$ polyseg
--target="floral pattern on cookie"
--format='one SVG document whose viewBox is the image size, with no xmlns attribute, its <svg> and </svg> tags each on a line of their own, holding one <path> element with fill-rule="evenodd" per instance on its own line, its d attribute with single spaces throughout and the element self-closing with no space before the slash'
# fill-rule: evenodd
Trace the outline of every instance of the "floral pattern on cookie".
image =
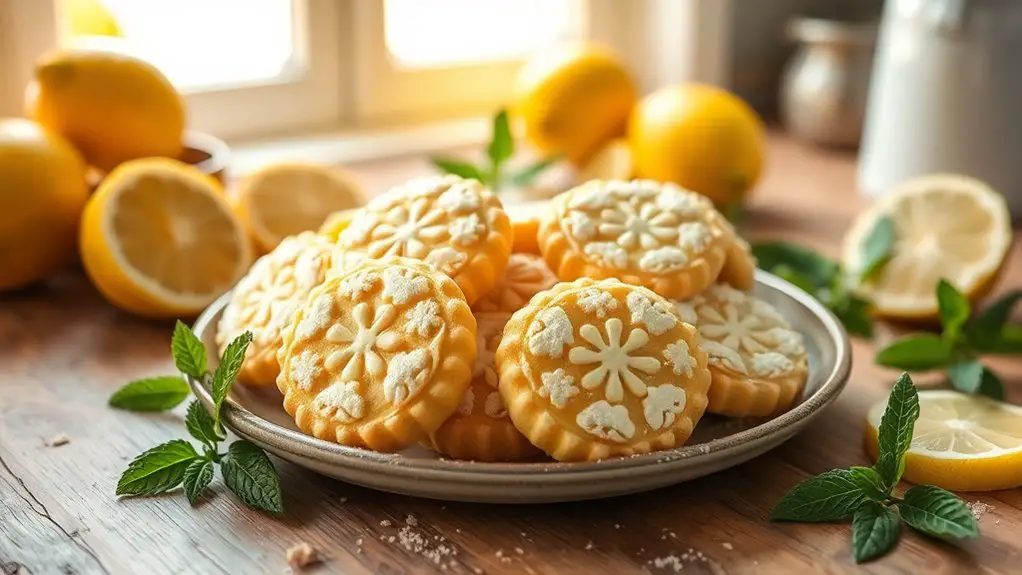
<svg viewBox="0 0 1022 575">
<path fill-rule="evenodd" d="M 510 314 L 524 306 L 536 294 L 553 286 L 559 279 L 551 272 L 542 258 L 532 254 L 515 253 L 510 256 L 507 267 L 502 277 L 491 290 L 473 305 L 473 309 L 479 312 L 491 313 L 496 312 Z"/>
</svg>

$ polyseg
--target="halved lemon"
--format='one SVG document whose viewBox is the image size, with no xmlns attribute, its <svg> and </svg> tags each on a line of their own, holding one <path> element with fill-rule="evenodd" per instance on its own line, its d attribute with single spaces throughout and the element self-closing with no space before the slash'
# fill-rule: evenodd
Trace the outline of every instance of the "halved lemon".
<svg viewBox="0 0 1022 575">
<path fill-rule="evenodd" d="M 329 215 L 318 230 L 318 233 L 327 237 L 336 242 L 340 234 L 348 227 L 359 212 L 359 208 L 352 208 L 334 212 Z"/>
<path fill-rule="evenodd" d="M 916 178 L 902 183 L 859 215 L 845 237 L 843 263 L 856 290 L 873 301 L 876 314 L 907 319 L 932 319 L 939 313 L 935 290 L 941 278 L 945 278 L 972 300 L 982 297 L 992 286 L 1012 241 L 1010 218 L 1004 198 L 985 184 L 977 180 L 959 175 L 939 174 Z M 891 258 L 873 278 L 865 282 L 858 280 L 865 265 L 863 254 L 864 245 L 880 219 L 889 216 L 894 224 L 896 240 Z"/>
<path fill-rule="evenodd" d="M 579 184 L 592 180 L 628 180 L 632 178 L 633 172 L 632 154 L 627 141 L 623 139 L 616 139 L 611 141 L 598 150 L 591 160 L 577 172 L 576 179 Z"/>
<path fill-rule="evenodd" d="M 229 201 L 251 232 L 257 249 L 262 252 L 269 252 L 285 237 L 307 231 L 317 231 L 331 213 L 361 206 L 364 202 L 364 193 L 352 177 L 338 169 L 321 165 L 292 163 L 269 166 L 251 175 L 229 194 Z"/>
<path fill-rule="evenodd" d="M 512 225 L 513 233 L 512 252 L 517 253 L 526 253 L 539 254 L 538 231 L 541 216 L 544 210 L 549 209 L 549 203 L 540 201 L 511 203 L 504 205 Z"/>
<path fill-rule="evenodd" d="M 920 415 L 915 425 L 912 443 L 906 455 L 905 480 L 920 484 L 933 484 L 952 491 L 981 491 L 1009 489 L 1022 485 L 1022 407 L 1000 402 L 984 397 L 946 390 L 919 391 Z M 867 418 L 866 448 L 873 460 L 877 458 L 879 425 L 887 403 L 886 399 L 870 408 Z"/>
<path fill-rule="evenodd" d="M 244 274 L 251 263 L 252 255 L 245 229 L 223 198 L 218 182 L 191 166 L 172 159 L 148 158 L 125 162 L 109 174 L 90 198 L 83 213 L 80 236 L 80 251 L 86 272 L 100 292 L 113 304 L 129 312 L 148 317 L 179 317 L 195 315 L 235 284 Z"/>
</svg>

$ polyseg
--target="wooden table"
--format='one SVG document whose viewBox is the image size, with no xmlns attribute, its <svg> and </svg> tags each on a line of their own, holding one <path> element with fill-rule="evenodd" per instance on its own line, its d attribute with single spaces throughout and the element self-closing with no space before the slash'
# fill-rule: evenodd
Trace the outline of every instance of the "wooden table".
<svg viewBox="0 0 1022 575">
<path fill-rule="evenodd" d="M 895 374 L 872 366 L 873 345 L 856 340 L 853 376 L 845 392 L 824 417 L 778 450 L 736 468 L 703 479 L 649 493 L 607 500 L 553 505 L 496 506 L 428 501 L 376 492 L 327 479 L 279 460 L 287 513 L 275 519 L 240 506 L 217 480 L 216 495 L 193 510 L 181 494 L 121 501 L 113 496 L 117 477 L 136 453 L 184 433 L 182 411 L 146 416 L 107 408 L 109 393 L 131 378 L 173 372 L 168 350 L 171 325 L 138 320 L 109 307 L 77 272 L 70 272 L 45 286 L 0 298 L 0 563 L 4 573 L 282 573 L 286 568 L 285 551 L 294 544 L 307 541 L 326 558 L 318 572 L 363 573 L 673 573 L 679 565 L 683 573 L 811 573 L 851 571 L 849 525 L 770 524 L 766 519 L 770 506 L 797 481 L 830 468 L 869 463 L 860 445 L 866 408 L 885 395 Z M 854 192 L 854 157 L 811 150 L 777 136 L 772 143 L 770 168 L 751 205 L 745 232 L 751 238 L 784 238 L 807 242 L 833 255 L 850 220 L 863 203 Z M 862 569 L 873 572 L 967 573 L 972 571 L 1019 572 L 1022 566 L 1022 489 L 964 497 L 992 506 L 979 520 L 984 537 L 960 547 L 934 543 L 906 530 L 899 549 Z M 375 190 L 428 168 L 418 159 L 382 162 L 359 169 L 361 177 Z M 1009 383 L 1011 399 L 1022 403 L 1022 361 L 994 363 Z M 998 291 L 1022 285 L 1022 252 L 1016 249 Z M 410 520 L 425 549 L 404 543 L 398 533 Z M 49 448 L 48 439 L 66 433 L 71 443 Z M 887 328 L 877 338 L 882 345 L 892 334 Z"/>
</svg>

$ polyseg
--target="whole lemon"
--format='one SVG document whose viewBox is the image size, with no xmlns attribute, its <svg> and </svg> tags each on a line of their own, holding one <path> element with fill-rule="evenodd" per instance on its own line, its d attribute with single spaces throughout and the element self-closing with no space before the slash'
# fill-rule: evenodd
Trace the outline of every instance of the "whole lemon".
<svg viewBox="0 0 1022 575">
<path fill-rule="evenodd" d="M 525 64 L 517 77 L 514 112 L 522 119 L 526 139 L 541 152 L 548 154 L 560 154 L 577 166 L 585 165 L 595 152 L 613 138 L 624 134 L 629 114 L 637 99 L 637 90 L 633 79 L 620 60 L 609 49 L 589 44 L 571 44 L 538 54 Z"/>
<path fill-rule="evenodd" d="M 75 49 L 57 51 L 41 58 L 36 65 L 33 79 L 26 91 L 26 106 L 28 115 L 49 129 L 62 135 L 80 150 L 87 163 L 103 171 L 108 171 L 130 159 L 153 156 L 178 157 L 182 150 L 182 139 L 185 126 L 185 105 L 180 95 L 164 75 L 153 66 L 139 59 L 112 51 Z"/>
<path fill-rule="evenodd" d="M 633 111 L 629 123 L 629 139 L 636 176 L 666 182 L 672 182 L 706 196 L 719 205 L 740 204 L 759 179 L 764 163 L 766 141 L 764 123 L 749 105 L 733 94 L 721 88 L 698 84 L 686 84 L 665 87 L 645 97 Z"/>
<path fill-rule="evenodd" d="M 0 292 L 25 286 L 47 277 L 61 266 L 74 258 L 79 218 L 88 197 L 84 162 L 72 146 L 60 136 L 47 132 L 39 125 L 27 119 L 0 119 Z"/>
</svg>

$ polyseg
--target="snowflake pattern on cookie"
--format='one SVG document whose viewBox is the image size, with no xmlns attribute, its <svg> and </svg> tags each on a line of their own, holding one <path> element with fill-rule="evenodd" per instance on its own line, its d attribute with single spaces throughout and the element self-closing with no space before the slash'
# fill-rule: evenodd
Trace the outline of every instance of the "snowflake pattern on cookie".
<svg viewBox="0 0 1022 575">
<path fill-rule="evenodd" d="M 584 460 L 646 452 L 683 443 L 705 408 L 710 377 L 705 353 L 696 348 L 694 328 L 681 321 L 670 302 L 647 289 L 612 280 L 582 280 L 557 285 L 538 296 L 510 319 L 497 355 L 501 393 L 517 426 L 538 446 L 559 460 Z M 600 202 L 592 195 L 583 201 Z"/>
<path fill-rule="evenodd" d="M 489 290 L 496 276 L 477 273 L 477 268 L 487 267 L 502 272 L 507 263 L 513 238 L 509 220 L 498 199 L 478 181 L 461 179 L 455 176 L 439 176 L 414 179 L 392 189 L 370 202 L 338 237 L 338 245 L 342 250 L 366 254 L 370 257 L 402 256 L 424 261 L 454 279 L 462 289 L 470 303 Z"/>
<path fill-rule="evenodd" d="M 282 370 L 277 382 L 285 397 L 284 406 L 304 432 L 349 445 L 364 446 L 383 451 L 399 449 L 439 426 L 456 408 L 468 384 L 475 355 L 475 323 L 455 283 L 422 262 L 394 256 L 380 260 L 368 260 L 346 273 L 333 276 L 311 293 L 307 302 L 296 311 L 293 324 L 286 333 L 278 357 Z"/>
<path fill-rule="evenodd" d="M 473 305 L 473 309 L 480 312 L 493 312 L 512 313 L 522 307 L 536 294 L 553 286 L 559 279 L 551 272 L 542 258 L 533 254 L 515 253 L 510 256 L 507 267 L 502 277 L 491 290 Z"/>
<path fill-rule="evenodd" d="M 715 280 L 724 264 L 726 252 L 734 236 L 733 230 L 705 197 L 673 185 L 644 180 L 622 181 L 604 181 L 594 180 L 566 192 L 553 201 L 551 213 L 542 221 L 539 233 L 541 250 L 550 267 L 566 280 L 582 277 L 603 278 L 613 277 L 634 285 L 642 285 L 668 297 L 685 298 L 699 292 Z"/>
</svg>

